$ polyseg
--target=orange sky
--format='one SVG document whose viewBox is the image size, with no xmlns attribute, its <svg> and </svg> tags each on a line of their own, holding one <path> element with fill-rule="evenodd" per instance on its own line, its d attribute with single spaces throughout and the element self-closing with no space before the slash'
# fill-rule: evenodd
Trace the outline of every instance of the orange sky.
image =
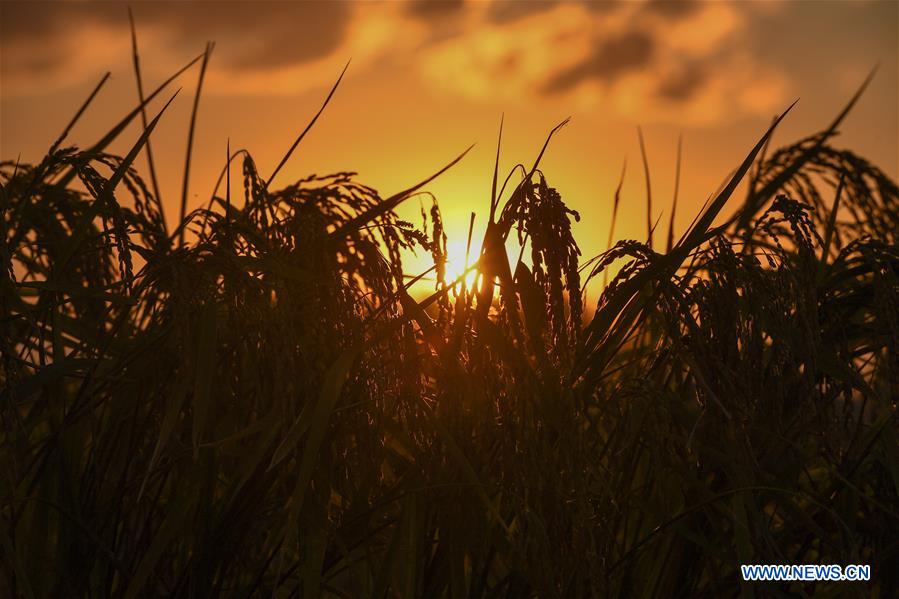
<svg viewBox="0 0 899 599">
<path fill-rule="evenodd" d="M 605 248 L 612 195 L 624 158 L 629 160 L 617 237 L 645 238 L 645 203 L 636 127 L 643 127 L 652 174 L 655 218 L 667 211 L 672 191 L 677 137 L 683 134 L 684 154 L 678 232 L 759 137 L 774 114 L 801 98 L 774 141 L 787 142 L 825 127 L 876 63 L 879 73 L 835 143 L 858 150 L 894 177 L 898 175 L 899 4 L 893 1 L 815 2 L 492 2 L 471 0 L 446 2 L 195 2 L 133 2 L 146 87 L 151 87 L 203 49 L 207 38 L 216 42 L 200 107 L 190 188 L 191 208 L 207 200 L 224 159 L 226 141 L 251 150 L 264 176 L 270 172 L 314 112 L 348 58 L 353 62 L 334 100 L 277 179 L 282 183 L 312 172 L 358 171 L 360 180 L 387 195 L 430 175 L 473 142 L 478 145 L 460 164 L 429 187 L 440 201 L 452 240 L 464 239 L 471 210 L 486 215 L 499 117 L 506 115 L 501 169 L 533 161 L 548 131 L 568 115 L 573 121 L 556 137 L 542 165 L 549 181 L 584 218 L 573 229 L 586 258 Z M 136 104 L 125 2 L 0 2 L 0 14 L 0 158 L 37 162 L 105 71 L 113 75 L 69 141 L 88 146 Z M 177 214 L 190 108 L 197 78 L 196 68 L 177 81 L 185 88 L 154 134 L 153 145 L 168 216 Z M 140 133 L 135 124 L 113 149 L 124 153 Z M 420 210 L 415 202 L 404 209 L 411 218 Z"/>
</svg>

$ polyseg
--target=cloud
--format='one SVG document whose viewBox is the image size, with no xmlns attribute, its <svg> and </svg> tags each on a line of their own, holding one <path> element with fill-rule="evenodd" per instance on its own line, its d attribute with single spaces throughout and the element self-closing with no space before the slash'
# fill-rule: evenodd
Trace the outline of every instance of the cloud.
<svg viewBox="0 0 899 599">
<path fill-rule="evenodd" d="M 720 113 L 729 95 L 738 109 L 748 113 L 769 113 L 781 100 L 787 84 L 774 65 L 763 65 L 746 51 L 749 14 L 756 4 L 658 0 L 627 2 L 408 0 L 404 2 L 146 2 L 133 4 L 145 77 L 156 80 L 174 71 L 212 40 L 218 42 L 207 76 L 208 94 L 291 94 L 330 83 L 341 65 L 351 56 L 356 73 L 384 65 L 408 65 L 412 72 L 383 72 L 390 77 L 418 77 L 440 93 L 480 102 L 570 102 L 580 107 L 606 107 L 628 117 L 640 108 L 642 121 L 693 118 L 705 122 Z M 130 41 L 126 5 L 118 2 L 5 2 L 0 3 L 2 14 L 2 74 L 4 95 L 51 91 L 91 79 L 107 68 L 126 76 L 130 70 Z"/>
<path fill-rule="evenodd" d="M 312 63 L 333 55 L 346 43 L 353 26 L 354 5 L 344 2 L 245 2 L 210 1 L 206 2 L 143 2 L 132 5 L 145 66 L 162 64 L 170 71 L 201 50 L 208 39 L 218 41 L 213 64 L 224 80 L 235 76 L 248 75 L 250 79 L 262 72 L 270 72 Z M 94 76 L 97 69 L 127 66 L 130 60 L 130 37 L 126 3 L 115 2 L 4 2 L 2 6 L 2 63 L 4 84 L 13 92 L 31 89 L 50 89 L 80 82 L 89 73 Z"/>
<path fill-rule="evenodd" d="M 499 24 L 512 22 L 525 17 L 543 12 L 553 8 L 558 2 L 547 0 L 545 1 L 492 2 L 489 4 L 489 8 L 487 14 L 487 18 L 490 22 Z"/>
<path fill-rule="evenodd" d="M 311 60 L 327 55 L 340 45 L 346 34 L 351 13 L 351 5 L 343 2 L 320 2 L 298 3 L 291 2 L 263 3 L 209 1 L 205 2 L 151 2 L 137 3 L 132 7 L 140 33 L 158 35 L 174 46 L 200 48 L 208 38 L 224 41 L 218 57 L 229 67 L 250 69 L 276 66 Z M 24 45 L 32 52 L 47 44 L 52 46 L 83 30 L 108 29 L 128 34 L 127 7 L 122 2 L 3 2 L 4 41 L 14 48 Z M 18 68 L 18 59 L 27 64 L 26 52 L 14 56 L 11 68 Z M 65 53 L 57 53 L 54 59 L 59 65 L 68 61 Z"/>
<path fill-rule="evenodd" d="M 657 0 L 640 2 L 491 2 L 479 11 L 465 32 L 425 49 L 421 59 L 422 75 L 444 92 L 492 102 L 526 101 L 569 102 L 583 109 L 602 108 L 646 122 L 661 121 L 709 124 L 720 118 L 769 113 L 779 107 L 788 86 L 776 66 L 763 64 L 748 52 L 752 6 L 715 2 Z M 728 103 L 734 109 L 727 114 Z"/>
<path fill-rule="evenodd" d="M 600 42 L 595 51 L 583 61 L 554 75 L 544 86 L 542 91 L 551 92 L 567 91 L 583 81 L 590 79 L 612 82 L 622 75 L 646 67 L 651 61 L 654 48 L 654 40 L 642 31 L 628 31 L 617 37 Z"/>
<path fill-rule="evenodd" d="M 408 4 L 408 12 L 413 16 L 425 19 L 438 18 L 444 18 L 457 15 L 464 7 L 464 0 L 410 0 Z"/>
<path fill-rule="evenodd" d="M 696 95 L 709 77 L 710 65 L 698 62 L 687 62 L 677 71 L 669 74 L 659 83 L 658 92 L 661 97 L 674 101 L 684 101 Z"/>
<path fill-rule="evenodd" d="M 697 0 L 649 0 L 647 3 L 647 10 L 658 14 L 666 18 L 673 19 L 685 18 L 696 11 L 700 8 L 700 2 Z"/>
<path fill-rule="evenodd" d="M 202 39 L 220 39 L 220 58 L 227 66 L 242 69 L 271 68 L 319 59 L 330 54 L 342 44 L 348 32 L 352 6 L 343 2 L 278 3 L 277 10 L 265 10 L 256 4 L 240 2 L 192 2 L 184 4 L 174 11 L 169 7 L 153 3 L 135 8 L 136 19 L 147 19 L 147 24 L 165 32 L 174 43 L 183 43 L 187 39 L 192 47 Z"/>
</svg>

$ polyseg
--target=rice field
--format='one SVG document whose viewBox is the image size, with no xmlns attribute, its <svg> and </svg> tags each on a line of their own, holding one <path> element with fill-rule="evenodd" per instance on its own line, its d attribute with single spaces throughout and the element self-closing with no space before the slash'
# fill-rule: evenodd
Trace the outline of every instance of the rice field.
<svg viewBox="0 0 899 599">
<path fill-rule="evenodd" d="M 597 257 L 582 256 L 569 226 L 577 217 L 539 167 L 555 129 L 538 157 L 518 156 L 517 148 L 496 147 L 527 165 L 495 175 L 490 202 L 477 215 L 489 223 L 483 240 L 467 239 L 472 267 L 454 278 L 446 276 L 447 241 L 436 199 L 417 224 L 400 220 L 395 210 L 432 179 L 386 198 L 348 173 L 312 175 L 275 190 L 270 183 L 305 135 L 305 130 L 270 176 L 246 151 L 230 153 L 209 204 L 190 211 L 183 197 L 177 228 L 169 228 L 152 178 L 135 169 L 146 151 L 173 76 L 90 148 L 71 147 L 64 132 L 39 164 L 0 163 L 3 238 L 0 353 L 0 594 L 11 597 L 694 597 L 897 596 L 899 552 L 899 187 L 876 166 L 836 143 L 835 132 L 858 96 L 822 132 L 779 149 L 768 146 L 775 121 L 685 231 L 630 240 L 615 240 Z M 871 582 L 744 583 L 738 565 L 751 564 L 871 564 Z M 125 157 L 108 154 L 106 148 L 136 121 L 143 131 Z M 404 271 L 403 256 L 411 249 L 433 257 L 427 273 Z M 426 298 L 409 292 L 422 275 L 436 280 Z M 598 301 L 588 299 L 587 285 L 602 289 Z M 452 162 L 433 176 L 452 177 Z M 91 109 L 92 94 L 72 120 Z"/>
</svg>

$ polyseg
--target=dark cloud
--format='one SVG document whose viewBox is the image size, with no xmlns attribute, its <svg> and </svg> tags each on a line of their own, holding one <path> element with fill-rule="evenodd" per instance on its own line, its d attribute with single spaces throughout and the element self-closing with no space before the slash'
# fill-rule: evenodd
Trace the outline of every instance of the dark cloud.
<svg viewBox="0 0 899 599">
<path fill-rule="evenodd" d="M 625 0 L 581 0 L 581 3 L 592 12 L 597 13 L 602 13 L 609 12 L 620 7 L 621 6 L 626 3 Z"/>
<path fill-rule="evenodd" d="M 221 41 L 215 57 L 231 68 L 246 69 L 281 66 L 313 60 L 327 55 L 339 46 L 344 39 L 352 7 L 348 2 L 237 2 L 223 1 L 189 2 L 160 1 L 131 3 L 139 34 L 151 28 L 162 31 L 168 42 L 186 49 L 199 49 L 208 40 Z M 44 68 L 56 67 L 48 57 L 47 48 L 58 48 L 59 38 L 73 35 L 80 29 L 96 26 L 120 28 L 123 36 L 128 36 L 127 3 L 121 2 L 4 2 L 2 6 L 4 44 L 16 45 L 26 53 L 31 49 L 43 58 Z M 21 68 L 33 61 L 18 51 L 12 66 Z M 68 58 L 60 53 L 54 60 L 62 65 Z M 153 48 L 144 48 L 145 55 L 152 53 Z"/>
<path fill-rule="evenodd" d="M 528 16 L 545 12 L 561 4 L 563 0 L 494 0 L 490 5 L 487 15 L 489 21 L 498 24 L 502 24 L 515 21 Z M 610 11 L 621 5 L 621 0 L 580 0 L 576 3 L 581 4 L 592 12 L 601 13 Z"/>
<path fill-rule="evenodd" d="M 553 76 L 543 87 L 543 91 L 549 93 L 564 92 L 587 80 L 597 80 L 609 83 L 621 76 L 647 66 L 652 60 L 654 49 L 654 42 L 648 33 L 633 30 L 611 39 L 601 42 L 592 55 L 580 63 Z"/>
<path fill-rule="evenodd" d="M 695 62 L 687 65 L 678 72 L 674 73 L 663 79 L 658 88 L 658 95 L 665 99 L 677 102 L 688 100 L 693 97 L 701 88 L 708 78 L 709 73 L 706 65 Z"/>
<path fill-rule="evenodd" d="M 81 5 L 71 2 L 12 2 L 0 1 L 0 41 L 3 72 L 4 76 L 12 72 L 25 72 L 39 76 L 51 74 L 68 61 L 69 57 L 61 42 L 77 30 L 89 24 L 115 22 L 110 9 L 125 11 L 124 6 L 96 4 Z"/>
<path fill-rule="evenodd" d="M 50 36 L 63 35 L 87 23 L 105 22 L 110 23 L 127 18 L 125 4 L 92 2 L 88 3 L 63 2 L 3 1 L 0 5 L 2 39 L 6 42 L 31 38 L 38 42 Z"/>
<path fill-rule="evenodd" d="M 179 40 L 189 40 L 192 46 L 206 39 L 221 41 L 220 47 L 227 50 L 223 57 L 231 66 L 249 69 L 264 67 L 276 67 L 305 62 L 326 56 L 339 47 L 344 39 L 351 14 L 351 5 L 346 2 L 190 2 L 179 9 L 180 14 L 155 8 L 156 14 L 147 15 L 151 19 L 156 18 L 166 25 Z M 140 20 L 143 6 L 135 10 L 135 17 Z"/>
<path fill-rule="evenodd" d="M 700 6 L 699 0 L 650 0 L 646 5 L 646 9 L 649 13 L 653 13 L 665 18 L 674 20 L 684 18 L 695 12 Z"/>
<path fill-rule="evenodd" d="M 464 5 L 464 0 L 410 0 L 408 10 L 411 15 L 425 19 L 450 17 L 458 14 Z"/>
<path fill-rule="evenodd" d="M 494 23 L 501 24 L 515 21 L 530 15 L 540 13 L 552 8 L 559 3 L 554 0 L 500 0 L 491 3 L 487 15 L 488 20 Z"/>
</svg>

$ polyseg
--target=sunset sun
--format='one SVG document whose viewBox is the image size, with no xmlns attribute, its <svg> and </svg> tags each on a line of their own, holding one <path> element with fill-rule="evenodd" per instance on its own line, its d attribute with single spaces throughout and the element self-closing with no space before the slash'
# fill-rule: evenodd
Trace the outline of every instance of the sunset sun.
<svg viewBox="0 0 899 599">
<path fill-rule="evenodd" d="M 469 289 L 474 286 L 478 275 L 478 272 L 476 268 L 469 269 L 477 260 L 480 249 L 480 243 L 476 243 L 473 239 L 470 249 L 464 240 L 450 240 L 447 244 L 447 257 L 445 271 L 445 276 L 447 284 L 451 284 L 461 277 L 465 274 L 464 281 Z M 468 270 L 468 274 L 464 273 Z"/>
</svg>

